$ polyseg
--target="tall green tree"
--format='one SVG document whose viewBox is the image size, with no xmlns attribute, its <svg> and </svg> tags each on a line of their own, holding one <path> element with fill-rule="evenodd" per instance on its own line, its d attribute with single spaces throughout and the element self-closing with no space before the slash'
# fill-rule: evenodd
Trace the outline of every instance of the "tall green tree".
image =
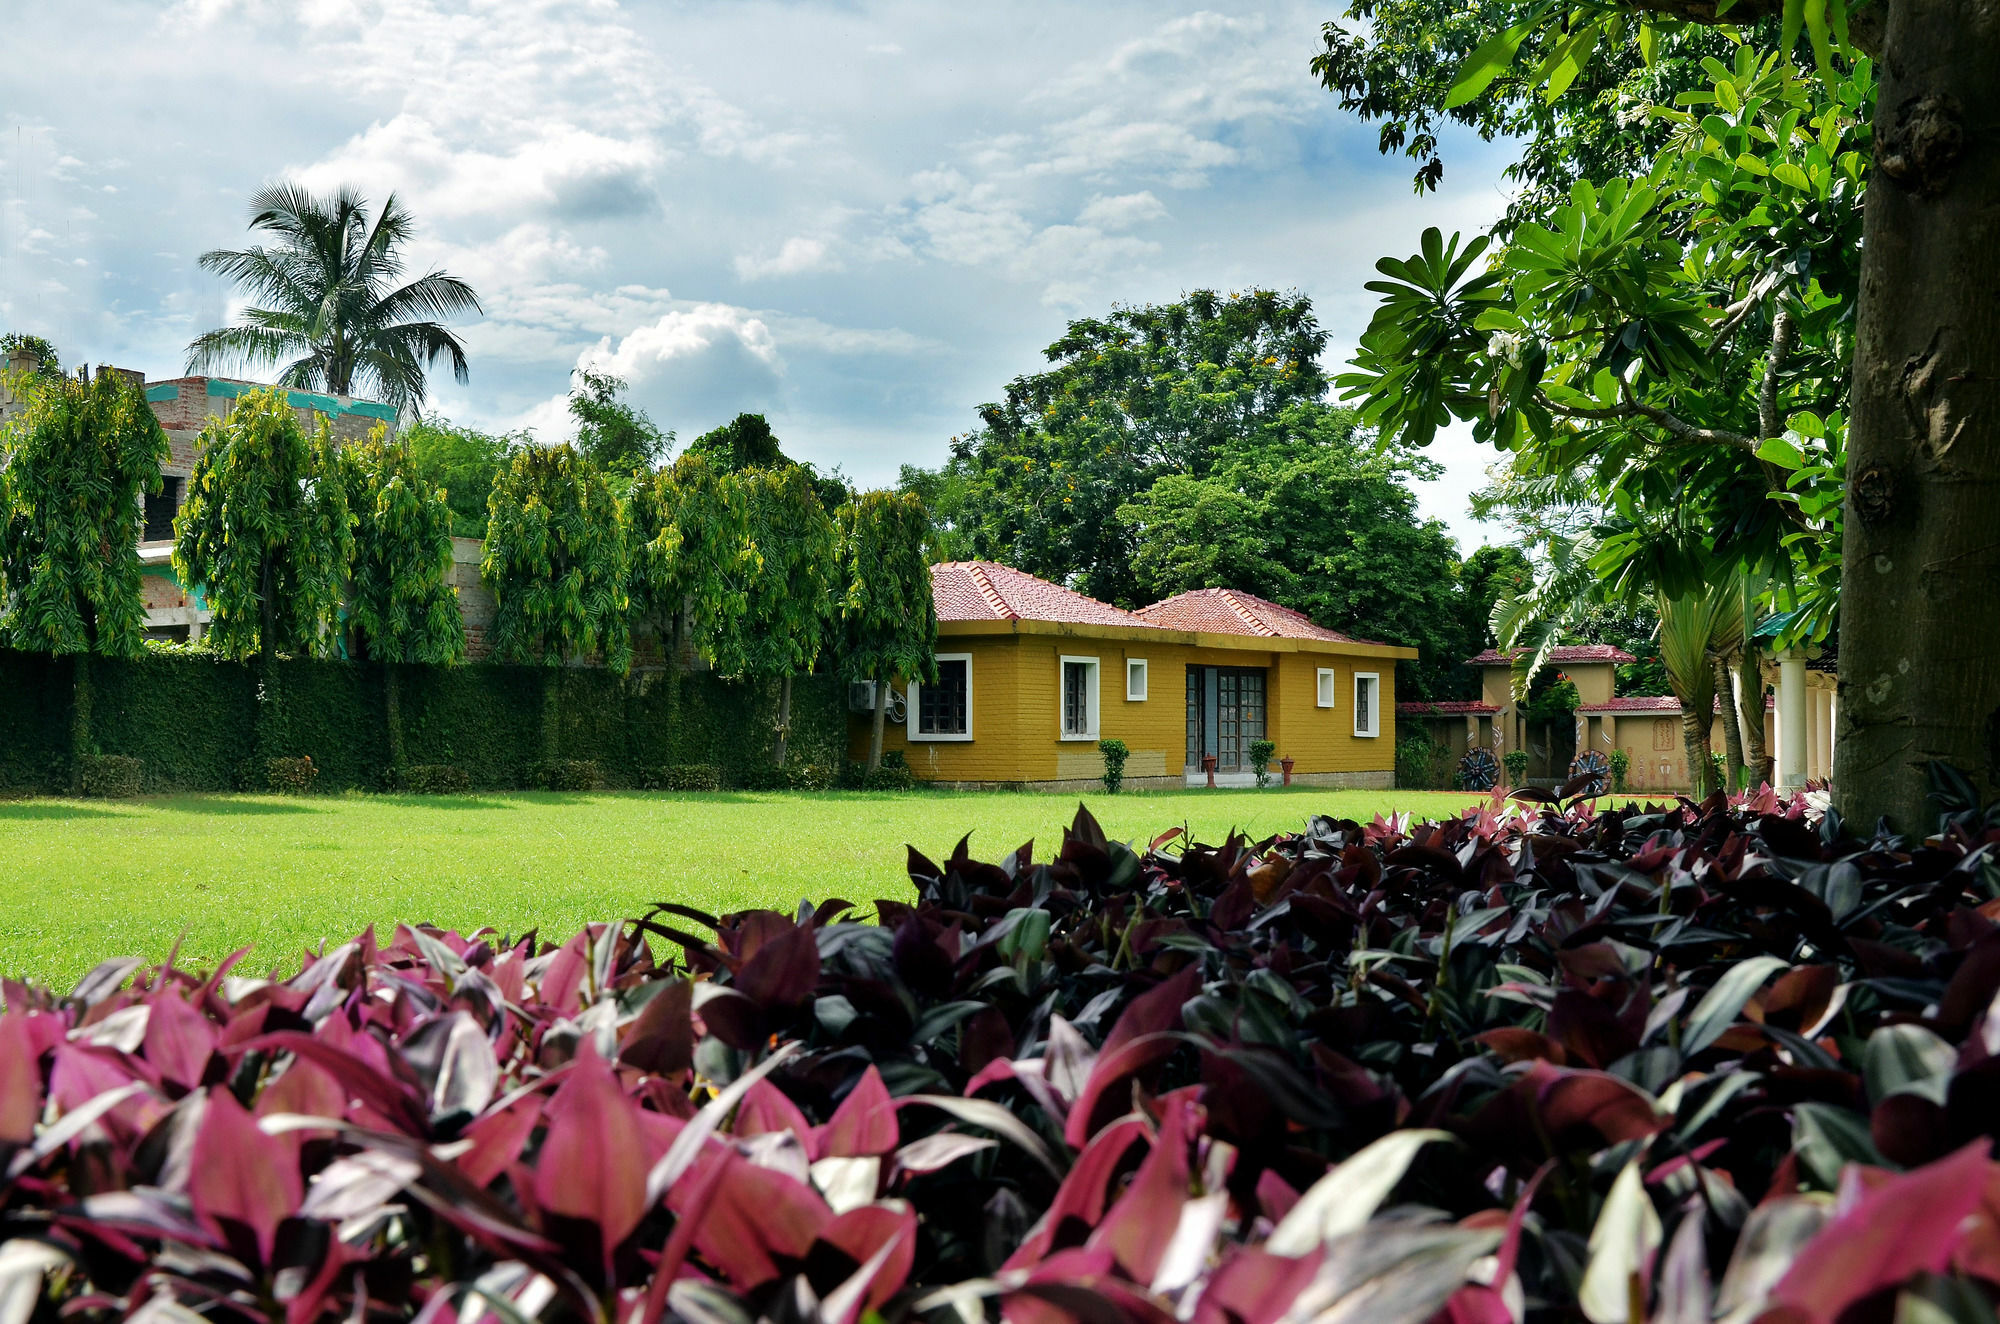
<svg viewBox="0 0 2000 1324">
<path fill-rule="evenodd" d="M 1824 87 L 1867 81 L 1866 130 L 1847 131 L 1806 116 L 1772 129 L 1754 122 L 1760 107 L 1724 99 L 1701 119 L 1702 134 L 1737 153 L 1732 162 L 1715 161 L 1694 197 L 1744 205 L 1845 179 L 1848 199 L 1865 194 L 1867 244 L 1847 236 L 1801 255 L 1819 285 L 1819 258 L 1854 263 L 1851 360 L 1852 420 L 1845 474 L 1846 527 L 1839 545 L 1842 691 L 1835 786 L 1842 810 L 1861 822 L 1881 814 L 1907 830 L 1929 826 L 1926 764 L 1939 760 L 1964 769 L 1982 794 L 2000 794 L 2000 749 L 1981 714 L 2000 712 L 2000 674 L 1964 661 L 2000 652 L 2000 627 L 1982 607 L 2000 571 L 2000 443 L 1989 429 L 1961 425 L 1987 413 L 2000 316 L 2000 140 L 1982 128 L 2000 115 L 2000 25 L 1982 10 L 1942 0 L 1899 0 L 1861 7 L 1782 0 L 1725 6 L 1658 0 L 1595 4 L 1573 11 L 1531 0 L 1505 30 L 1492 30 L 1460 67 L 1445 103 L 1467 103 L 1515 68 L 1528 37 L 1548 41 L 1560 29 L 1562 46 L 1528 76 L 1554 93 L 1601 47 L 1635 34 L 1646 53 L 1660 34 L 1691 22 L 1737 30 L 1757 21 L 1778 22 L 1777 57 L 1814 66 Z M 1753 454 L 1807 482 L 1844 476 L 1823 454 L 1788 455 L 1769 434 L 1692 418 L 1647 390 L 1625 400 L 1613 374 L 1611 399 L 1586 408 L 1658 410 L 1645 416 L 1678 440 L 1725 448 L 1748 436 Z M 1759 405 L 1782 404 L 1790 336 L 1809 344 L 1819 304 L 1809 290 L 1797 299 L 1788 336 L 1775 307 L 1768 314 L 1770 357 L 1780 365 L 1774 387 L 1744 394 Z M 1739 317 L 1737 304 L 1765 305 L 1754 279 L 1747 290 L 1697 301 L 1715 337 Z M 1842 410 L 1823 392 L 1806 409 L 1825 423 Z M 1633 331 L 1633 351 L 1660 330 L 1658 322 Z M 1742 233 L 1754 261 L 1764 253 L 1753 226 Z M 1695 353 L 1726 363 L 1712 338 Z M 1758 179 L 1737 189 L 1729 165 Z M 1820 207 L 1821 219 L 1838 220 L 1839 207 Z M 1611 216 L 1634 196 L 1627 188 Z"/>
<path fill-rule="evenodd" d="M 492 488 L 481 576 L 497 600 L 491 643 L 497 660 L 554 666 L 601 652 L 607 665 L 621 673 L 629 667 L 631 655 L 627 587 L 626 516 L 601 471 L 569 445 L 520 449 Z"/>
<path fill-rule="evenodd" d="M 1218 447 L 1206 474 L 1167 473 L 1116 512 L 1124 537 L 1133 548 L 1130 570 L 1136 596 L 1146 601 L 1201 587 L 1232 586 L 1270 599 L 1360 637 L 1416 646 L 1423 656 L 1401 667 L 1400 691 L 1410 698 L 1453 698 L 1462 682 L 1456 548 L 1441 523 L 1419 519 L 1407 480 L 1436 472 L 1430 461 L 1380 449 L 1356 427 L 1352 411 L 1309 402 L 1289 405 L 1270 425 Z"/>
<path fill-rule="evenodd" d="M 640 484 L 631 502 L 631 571 L 629 597 L 633 616 L 668 635 L 670 655 L 678 659 L 683 642 L 691 639 L 699 652 L 714 663 L 716 638 L 744 613 L 749 572 L 749 524 L 744 492 L 736 477 L 711 463 L 706 453 L 690 451 Z"/>
<path fill-rule="evenodd" d="M 465 636 L 456 590 L 450 585 L 452 513 L 444 492 L 425 480 L 406 442 L 388 439 L 380 427 L 369 440 L 349 448 L 343 456 L 349 478 L 349 501 L 356 518 L 348 604 L 349 622 L 363 657 L 378 662 L 451 664 L 464 658 Z"/>
<path fill-rule="evenodd" d="M 827 642 L 833 618 L 834 586 L 838 565 L 838 545 L 834 523 L 821 501 L 812 474 L 799 464 L 748 470 L 740 475 L 749 528 L 743 612 L 719 631 L 713 644 L 717 667 L 725 673 L 779 683 L 780 695 L 773 753 L 774 766 L 782 768 L 786 763 L 794 677 L 810 674 Z"/>
<path fill-rule="evenodd" d="M 1052 367 L 1012 381 L 1003 400 L 981 407 L 982 429 L 953 441 L 952 471 L 964 478 L 964 496 L 949 517 L 973 555 L 996 559 L 1127 607 L 1143 597 L 1132 570 L 1135 546 L 1117 511 L 1169 473 L 1205 478 L 1227 444 L 1274 426 L 1288 407 L 1319 402 L 1327 384 L 1318 360 L 1326 339 L 1305 296 L 1255 290 L 1232 295 L 1200 290 L 1172 304 L 1116 308 L 1107 317 L 1079 319 L 1045 353 Z"/>
<path fill-rule="evenodd" d="M 896 678 L 934 680 L 937 624 L 928 559 L 929 521 L 921 500 L 914 495 L 875 491 L 861 494 L 838 512 L 838 607 L 841 631 L 840 663 L 847 680 L 873 682 L 875 696 L 867 770 L 880 768 L 890 681 Z"/>
<path fill-rule="evenodd" d="M 397 440 L 405 446 L 417 473 L 427 484 L 444 490 L 452 517 L 452 537 L 484 538 L 489 517 L 488 499 L 497 476 L 507 468 L 515 451 L 534 442 L 526 432 L 491 434 L 447 420 L 434 412 L 398 428 Z"/>
<path fill-rule="evenodd" d="M 309 436 L 280 388 L 241 395 L 227 417 L 209 420 L 198 439 L 196 464 L 175 525 L 174 565 L 183 582 L 200 585 L 214 615 L 206 638 L 226 655 L 241 658 L 258 655 L 268 664 L 282 651 L 324 657 L 333 651 L 352 547 L 352 522 L 341 461 L 323 419 Z"/>
<path fill-rule="evenodd" d="M 588 368 L 576 369 L 567 409 L 577 425 L 576 449 L 608 475 L 626 476 L 649 473 L 663 463 L 675 439 L 672 431 L 663 431 L 638 407 L 625 398 L 628 384 L 620 377 Z"/>
<path fill-rule="evenodd" d="M 743 413 L 729 422 L 698 437 L 688 450 L 704 455 L 724 473 L 738 473 L 754 468 L 777 468 L 795 464 L 800 465 L 812 479 L 823 506 L 829 511 L 836 510 L 854 494 L 839 465 L 824 473 L 813 465 L 787 457 L 768 421 L 763 415 Z"/>
<path fill-rule="evenodd" d="M 72 791 L 80 791 L 81 758 L 90 751 L 91 698 L 88 655 L 129 656 L 140 651 L 144 619 L 137 548 L 140 492 L 160 490 L 160 465 L 168 458 L 168 440 L 140 391 L 114 373 L 100 372 L 93 383 L 57 376 L 17 374 L 7 388 L 27 401 L 25 412 L 0 433 L 0 639 L 15 649 L 73 656 Z"/>
<path fill-rule="evenodd" d="M 413 218 L 392 193 L 372 218 L 365 198 L 349 187 L 319 197 L 295 184 L 277 183 L 256 191 L 249 201 L 249 228 L 270 235 L 271 244 L 203 253 L 200 266 L 234 282 L 254 301 L 236 325 L 206 332 L 187 347 L 189 372 L 236 367 L 275 368 L 283 385 L 347 395 L 368 395 L 401 409 L 418 407 L 426 399 L 429 369 L 442 357 L 461 385 L 469 379 L 464 345 L 444 324 L 453 317 L 482 312 L 476 293 L 463 281 L 437 269 L 407 281 L 403 251 L 416 233 Z"/>
</svg>

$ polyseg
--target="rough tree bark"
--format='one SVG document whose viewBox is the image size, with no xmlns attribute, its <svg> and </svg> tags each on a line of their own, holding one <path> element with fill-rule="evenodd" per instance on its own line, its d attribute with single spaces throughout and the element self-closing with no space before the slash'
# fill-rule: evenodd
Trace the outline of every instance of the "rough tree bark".
<svg viewBox="0 0 2000 1324">
<path fill-rule="evenodd" d="M 1994 611 L 1995 586 L 2000 584 L 2000 4 L 1990 0 L 1888 0 L 1880 57 L 1875 164 L 1869 180 L 1856 345 L 1843 564 L 1835 795 L 1843 815 L 1863 825 L 1884 814 L 1901 830 L 1923 832 L 1936 822 L 1925 798 L 1924 763 L 1936 759 L 1959 767 L 1987 798 L 2000 792 L 2000 615 Z"/>
<path fill-rule="evenodd" d="M 880 767 L 884 741 L 886 714 L 888 703 L 889 681 L 877 680 L 875 687 L 875 697 L 870 748 L 866 770 L 872 773 Z"/>
<path fill-rule="evenodd" d="M 1737 653 L 1739 692 L 1737 696 L 1746 763 L 1751 787 L 1775 783 L 1773 764 L 1766 739 L 1765 726 L 1764 680 L 1758 650 L 1753 644 Z"/>
<path fill-rule="evenodd" d="M 72 716 L 70 736 L 71 753 L 70 792 L 79 796 L 84 792 L 83 767 L 85 758 L 92 752 L 92 695 L 89 654 L 85 653 L 72 654 Z"/>
<path fill-rule="evenodd" d="M 783 768 L 786 764 L 788 741 L 791 722 L 792 690 L 793 678 L 788 674 L 781 682 L 779 711 L 777 720 L 774 756 L 774 767 Z"/>
<path fill-rule="evenodd" d="M 1717 701 L 1715 705 L 1720 715 L 1724 735 L 1725 767 L 1729 778 L 1733 780 L 1741 776 L 1740 770 L 1745 766 L 1743 733 L 1739 723 L 1739 715 L 1726 657 L 1718 655 L 1714 658 L 1714 666 Z"/>
<path fill-rule="evenodd" d="M 1695 799 L 1703 799 L 1714 789 L 1709 724 L 1705 714 L 1698 714 L 1693 705 L 1683 699 L 1682 726 L 1683 741 L 1692 794 Z"/>
</svg>

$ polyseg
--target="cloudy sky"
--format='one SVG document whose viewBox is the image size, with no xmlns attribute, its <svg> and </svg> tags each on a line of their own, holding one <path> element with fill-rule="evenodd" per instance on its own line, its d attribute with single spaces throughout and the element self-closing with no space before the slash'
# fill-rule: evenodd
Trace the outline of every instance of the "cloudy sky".
<svg viewBox="0 0 2000 1324">
<path fill-rule="evenodd" d="M 769 414 L 788 452 L 870 483 L 891 481 L 900 462 L 939 463 L 948 442 L 1076 316 L 1201 288 L 1296 287 L 1311 295 L 1333 337 L 1328 365 L 1344 361 L 1371 308 L 1362 284 L 1378 256 L 1411 252 L 1422 226 L 1477 228 L 1502 209 L 1501 150 L 1454 143 L 1443 193 L 1414 198 L 1405 161 L 1377 156 L 1374 129 L 1343 115 L 1306 69 L 1333 4 L 1243 3 L 1219 12 L 1179 3 L 668 3 L 664 0 L 190 0 L 175 4 L 74 0 L 10 12 L 0 126 L 0 327 L 47 334 L 70 362 L 101 361 L 176 376 L 187 340 L 231 313 L 231 294 L 195 265 L 201 250 L 240 244 L 247 193 L 275 177 L 401 195 L 424 229 L 414 260 L 471 280 L 488 313 L 462 330 L 473 360 L 470 386 L 437 381 L 433 403 L 452 419 L 560 438 L 569 369 L 589 360 L 623 375 L 652 416 L 687 440 L 744 409 Z M 1484 540 L 1463 506 L 1489 456 L 1462 440 L 1439 444 L 1450 474 L 1422 497 L 1469 544 Z"/>
</svg>

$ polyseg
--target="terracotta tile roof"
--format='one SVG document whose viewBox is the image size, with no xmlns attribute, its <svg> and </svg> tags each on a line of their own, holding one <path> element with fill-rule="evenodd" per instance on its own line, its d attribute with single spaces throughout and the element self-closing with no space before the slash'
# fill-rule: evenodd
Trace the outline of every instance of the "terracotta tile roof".
<svg viewBox="0 0 2000 1324">
<path fill-rule="evenodd" d="M 1396 705 L 1398 714 L 1418 716 L 1435 715 L 1493 715 L 1500 711 L 1498 706 L 1476 700 L 1448 700 L 1432 702 L 1418 701 L 1400 702 Z"/>
<path fill-rule="evenodd" d="M 1625 696 L 1614 698 L 1605 703 L 1579 705 L 1577 712 L 1591 714 L 1633 712 L 1654 712 L 1677 713 L 1681 712 L 1681 703 L 1677 697 L 1669 696 Z M 1774 696 L 1766 695 L 1764 705 L 1766 712 L 1773 711 L 1775 702 Z M 1714 701 L 1713 711 L 1720 712 L 1720 697 Z"/>
<path fill-rule="evenodd" d="M 1646 712 L 1680 713 L 1682 704 L 1674 695 L 1661 696 L 1630 696 L 1616 697 L 1602 703 L 1592 704 L 1580 704 L 1576 711 L 1589 714 L 1606 713 Z"/>
<path fill-rule="evenodd" d="M 1336 642 L 1368 643 L 1319 625 L 1301 613 L 1238 590 L 1222 588 L 1209 588 L 1182 593 L 1139 609 L 1136 614 L 1152 624 L 1171 629 Z"/>
<path fill-rule="evenodd" d="M 1552 650 L 1549 656 L 1549 663 L 1601 662 L 1628 663 L 1636 660 L 1634 656 L 1614 646 L 1599 644 L 1575 646 L 1560 646 Z M 1467 660 L 1468 665 L 1496 665 L 1510 661 L 1514 653 L 1503 654 L 1495 649 L 1488 649 Z"/>
<path fill-rule="evenodd" d="M 1028 620 L 1069 624 L 1151 628 L 1151 623 L 1113 606 L 1013 568 L 988 561 L 942 562 L 931 567 L 937 616 L 940 621 Z"/>
</svg>

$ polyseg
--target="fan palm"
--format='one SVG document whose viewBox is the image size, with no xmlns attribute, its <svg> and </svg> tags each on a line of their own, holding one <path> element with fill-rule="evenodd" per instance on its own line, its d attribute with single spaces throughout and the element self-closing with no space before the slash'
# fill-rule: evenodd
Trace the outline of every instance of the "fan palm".
<svg viewBox="0 0 2000 1324">
<path fill-rule="evenodd" d="M 347 395 L 364 394 L 401 409 L 417 407 L 425 400 L 429 366 L 446 357 L 458 383 L 469 379 L 464 345 L 441 323 L 454 315 L 482 311 L 476 294 L 464 281 L 437 270 L 405 283 L 401 250 L 414 234 L 413 219 L 392 193 L 371 221 L 367 201 L 349 187 L 324 198 L 294 184 L 280 183 L 261 188 L 250 200 L 250 229 L 275 236 L 273 245 L 204 253 L 201 267 L 231 279 L 254 300 L 235 325 L 210 331 L 188 345 L 187 366 L 191 372 L 238 366 L 278 366 L 280 384 Z"/>
</svg>

